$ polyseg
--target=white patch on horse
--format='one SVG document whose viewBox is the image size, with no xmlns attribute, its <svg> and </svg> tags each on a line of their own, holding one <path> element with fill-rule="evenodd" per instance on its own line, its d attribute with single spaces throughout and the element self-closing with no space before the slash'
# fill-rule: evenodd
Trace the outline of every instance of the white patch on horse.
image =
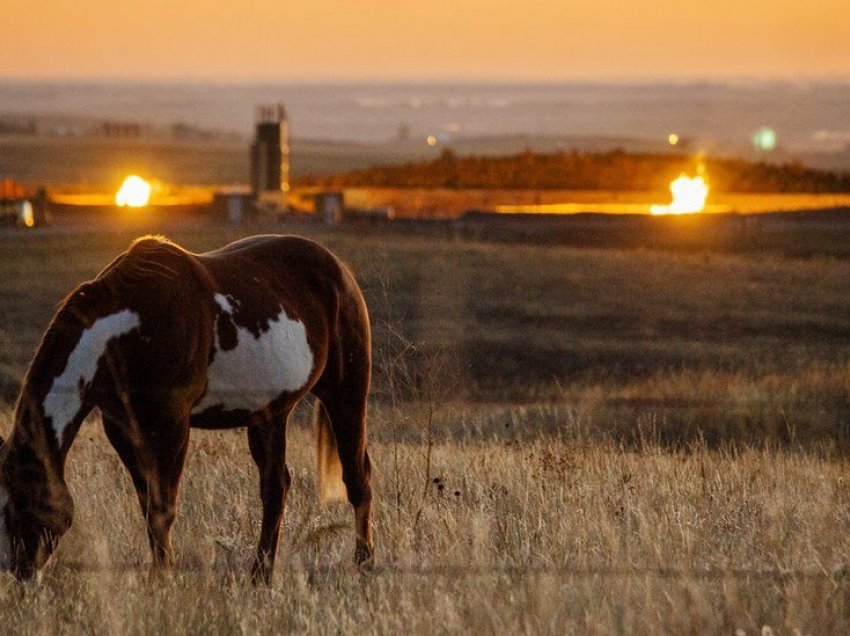
<svg viewBox="0 0 850 636">
<path fill-rule="evenodd" d="M 8 501 L 8 494 L 5 488 L 0 485 L 0 571 L 8 571 L 11 567 L 11 544 L 6 525 L 5 512 L 5 508 Z"/>
<path fill-rule="evenodd" d="M 220 293 L 216 293 L 214 296 L 215 301 L 221 309 L 224 312 L 232 315 L 234 309 L 233 305 L 228 297 Z"/>
<path fill-rule="evenodd" d="M 217 331 L 215 337 L 216 354 L 208 369 L 207 392 L 192 411 L 195 415 L 218 405 L 225 410 L 240 410 L 259 411 L 283 393 L 296 391 L 306 384 L 313 369 L 314 358 L 308 342 L 305 326 L 300 320 L 291 320 L 282 308 L 280 313 L 269 322 L 267 330 L 256 337 L 246 328 L 236 325 L 237 344 L 233 349 L 223 350 L 220 345 Z M 215 300 L 225 313 L 232 314 L 232 304 L 228 298 L 216 293 Z"/>
<path fill-rule="evenodd" d="M 44 415 L 51 418 L 54 433 L 60 446 L 65 428 L 72 422 L 82 407 L 81 385 L 86 386 L 91 383 L 97 370 L 99 361 L 110 341 L 138 328 L 141 322 L 138 314 L 128 309 L 97 319 L 90 327 L 83 332 L 77 344 L 71 353 L 61 374 L 55 378 L 44 400 L 43 407 Z"/>
</svg>

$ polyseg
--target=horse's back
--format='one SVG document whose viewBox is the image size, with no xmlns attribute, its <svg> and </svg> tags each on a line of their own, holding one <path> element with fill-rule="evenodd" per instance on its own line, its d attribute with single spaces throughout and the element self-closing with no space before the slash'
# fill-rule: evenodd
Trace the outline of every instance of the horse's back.
<svg viewBox="0 0 850 636">
<path fill-rule="evenodd" d="M 245 414 L 259 412 L 270 404 L 284 405 L 311 389 L 324 372 L 328 359 L 339 349 L 336 342 L 341 329 L 347 330 L 355 323 L 368 332 L 368 319 L 362 295 L 348 268 L 328 250 L 311 240 L 293 236 L 264 235 L 241 240 L 197 257 L 215 282 L 213 296 L 217 305 L 213 358 L 208 371 L 208 388 L 202 399 L 193 409 L 195 423 L 201 426 L 202 414 L 224 411 L 239 411 Z"/>
<path fill-rule="evenodd" d="M 216 250 L 197 255 L 200 262 L 215 280 L 219 290 L 227 289 L 252 297 L 258 305 L 271 303 L 276 307 L 282 305 L 297 314 L 322 313 L 327 322 L 334 323 L 340 316 L 340 312 L 368 321 L 367 311 L 361 289 L 348 266 L 329 250 L 313 240 L 293 235 L 258 235 L 239 240 Z"/>
<path fill-rule="evenodd" d="M 238 240 L 218 249 L 197 255 L 201 262 L 214 269 L 236 265 L 240 263 L 278 263 L 282 265 L 310 265 L 324 269 L 334 270 L 341 265 L 339 259 L 325 247 L 314 241 L 303 237 L 292 235 L 270 235 L 253 236 Z M 302 273 L 309 273 L 306 268 Z"/>
</svg>

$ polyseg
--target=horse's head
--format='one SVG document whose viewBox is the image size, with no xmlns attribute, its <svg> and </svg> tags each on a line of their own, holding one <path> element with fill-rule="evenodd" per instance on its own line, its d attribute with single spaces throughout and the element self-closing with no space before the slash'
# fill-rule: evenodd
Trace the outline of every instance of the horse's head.
<svg viewBox="0 0 850 636">
<path fill-rule="evenodd" d="M 27 467 L 34 458 L 28 456 L 29 451 L 13 451 L 0 437 L 0 571 L 10 572 L 21 581 L 30 579 L 46 565 L 55 549 L 59 539 L 70 526 L 73 512 L 73 504 L 64 482 L 59 486 L 48 483 L 46 474 L 31 465 Z"/>
</svg>

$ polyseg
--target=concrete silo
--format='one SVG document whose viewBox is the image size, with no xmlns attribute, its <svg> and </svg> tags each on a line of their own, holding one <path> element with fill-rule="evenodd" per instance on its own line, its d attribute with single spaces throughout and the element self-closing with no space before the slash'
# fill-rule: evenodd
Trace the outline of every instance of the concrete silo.
<svg viewBox="0 0 850 636">
<path fill-rule="evenodd" d="M 257 116 L 254 142 L 251 147 L 251 186 L 255 195 L 261 200 L 278 202 L 282 205 L 286 203 L 286 195 L 290 187 L 290 153 L 289 130 L 286 112 L 283 103 L 271 106 L 262 106 L 257 109 Z"/>
</svg>

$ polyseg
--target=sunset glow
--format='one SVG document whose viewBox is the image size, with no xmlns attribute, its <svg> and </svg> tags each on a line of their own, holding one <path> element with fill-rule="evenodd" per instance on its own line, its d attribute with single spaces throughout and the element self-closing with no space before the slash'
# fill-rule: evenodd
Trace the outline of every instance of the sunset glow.
<svg viewBox="0 0 850 636">
<path fill-rule="evenodd" d="M 197 0 L 134 2 L 87 0 L 80 4 L 49 0 L 4 0 L 2 18 L 3 36 L 0 40 L 0 75 L 13 77 L 283 79 L 305 80 L 483 78 L 544 79 L 571 78 L 628 80 L 664 77 L 814 77 L 848 75 L 850 4 L 843 0 L 820 0 L 809 4 L 787 0 L 741 0 L 732 5 L 661 0 L 630 3 L 607 1 L 572 3 L 553 0 L 493 3 L 487 0 L 460 0 L 451 3 L 377 0 L 316 0 L 301 3 L 264 0 L 211 4 Z M 37 27 L 38 46 L 31 45 Z"/>
<path fill-rule="evenodd" d="M 149 183 L 137 175 L 130 175 L 124 180 L 115 197 L 115 202 L 118 207 L 132 207 L 136 208 L 148 205 L 152 189 Z"/>
<path fill-rule="evenodd" d="M 668 205 L 653 205 L 650 212 L 654 215 L 679 214 L 690 214 L 702 212 L 705 208 L 706 201 L 709 191 L 709 187 L 703 176 L 689 177 L 683 174 L 669 184 L 672 197 L 672 202 Z"/>
</svg>

